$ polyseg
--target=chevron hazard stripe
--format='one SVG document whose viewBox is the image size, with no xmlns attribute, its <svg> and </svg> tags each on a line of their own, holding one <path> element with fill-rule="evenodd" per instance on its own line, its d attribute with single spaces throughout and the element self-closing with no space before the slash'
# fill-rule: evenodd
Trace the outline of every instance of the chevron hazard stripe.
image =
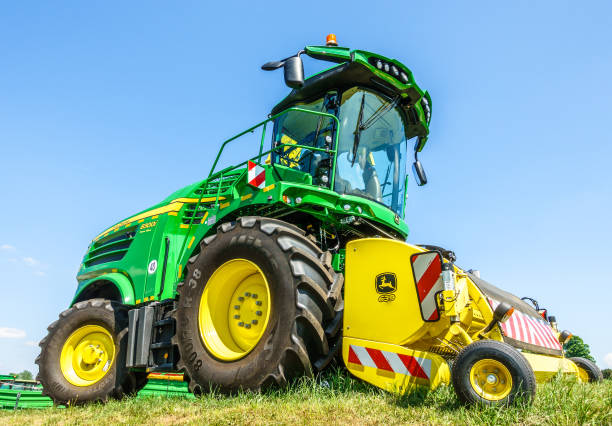
<svg viewBox="0 0 612 426">
<path fill-rule="evenodd" d="M 261 189 L 265 186 L 265 169 L 259 166 L 255 163 L 251 161 L 248 161 L 248 184 Z"/>
<path fill-rule="evenodd" d="M 349 346 L 348 362 L 355 364 L 419 378 L 430 380 L 432 363 L 430 359 L 414 357 L 409 355 L 402 354 L 354 345 Z"/>
<path fill-rule="evenodd" d="M 516 309 L 508 320 L 500 324 L 504 335 L 516 340 L 549 349 L 562 351 L 562 347 L 548 322 L 539 317 L 533 317 L 517 310 Z M 494 299 L 489 298 L 489 302 L 493 310 L 501 303 Z"/>
<path fill-rule="evenodd" d="M 412 256 L 411 261 L 421 309 L 422 317 L 424 321 L 436 321 L 440 318 L 435 297 L 438 292 L 443 290 L 443 282 L 440 274 L 441 270 L 441 261 L 438 252 L 432 252 Z"/>
</svg>

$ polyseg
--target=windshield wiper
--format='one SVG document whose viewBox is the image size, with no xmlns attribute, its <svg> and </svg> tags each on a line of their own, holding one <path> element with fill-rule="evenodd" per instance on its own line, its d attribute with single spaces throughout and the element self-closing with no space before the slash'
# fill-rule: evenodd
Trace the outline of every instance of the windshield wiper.
<svg viewBox="0 0 612 426">
<path fill-rule="evenodd" d="M 360 136 L 362 129 L 362 121 L 364 108 L 365 98 L 365 93 L 363 93 L 362 96 L 360 108 L 357 121 L 356 128 L 354 132 L 354 138 L 353 153 L 352 151 L 353 156 L 351 166 L 352 167 L 354 166 L 356 159 L 357 150 L 360 142 Z"/>
<path fill-rule="evenodd" d="M 354 134 L 353 158 L 351 166 L 354 165 L 356 158 L 356 154 L 360 141 L 360 135 L 362 131 L 367 129 L 373 125 L 377 120 L 389 111 L 397 106 L 400 100 L 400 96 L 397 96 L 390 102 L 383 103 L 365 122 L 362 122 L 364 108 L 365 94 L 363 94 L 362 97 L 361 104 L 356 127 Z"/>
<path fill-rule="evenodd" d="M 383 104 L 360 126 L 360 130 L 364 130 L 372 126 L 376 121 L 390 110 L 394 108 L 399 103 L 400 97 L 396 96 L 391 102 L 387 102 Z"/>
</svg>

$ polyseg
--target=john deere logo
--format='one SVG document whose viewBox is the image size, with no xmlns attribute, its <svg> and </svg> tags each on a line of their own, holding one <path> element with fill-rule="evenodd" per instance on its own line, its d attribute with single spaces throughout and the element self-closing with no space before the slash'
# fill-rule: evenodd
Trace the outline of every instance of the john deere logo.
<svg viewBox="0 0 612 426">
<path fill-rule="evenodd" d="M 377 293 L 382 294 L 386 294 L 395 292 L 397 288 L 397 281 L 395 273 L 383 273 L 376 276 L 375 286 Z"/>
<path fill-rule="evenodd" d="M 378 302 L 391 302 L 395 300 L 395 294 L 393 294 L 397 289 L 397 279 L 395 273 L 383 273 L 376 276 L 375 282 L 375 286 L 376 292 L 380 294 L 378 298 Z"/>
</svg>

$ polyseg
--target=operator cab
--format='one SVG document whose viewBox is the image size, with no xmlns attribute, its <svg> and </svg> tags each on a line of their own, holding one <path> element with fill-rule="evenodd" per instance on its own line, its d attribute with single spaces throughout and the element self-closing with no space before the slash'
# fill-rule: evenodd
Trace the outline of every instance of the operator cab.
<svg viewBox="0 0 612 426">
<path fill-rule="evenodd" d="M 304 172 L 312 176 L 312 184 L 330 188 L 341 194 L 363 197 L 384 205 L 399 215 L 403 216 L 408 161 L 422 149 L 427 139 L 431 100 L 416 85 L 409 70 L 397 62 L 367 52 L 329 47 L 306 47 L 305 53 L 318 59 L 331 60 L 340 64 L 300 82 L 301 69 L 295 70 L 300 55 L 293 56 L 290 63 L 285 60 L 285 82 L 295 89 L 271 111 L 274 116 L 290 108 L 296 108 L 278 116 L 274 122 L 272 163 Z M 415 178 L 419 185 L 426 183 L 424 173 L 417 159 Z M 278 68 L 283 61 L 265 64 L 263 69 L 272 69 L 271 64 Z M 308 114 L 307 110 L 327 115 Z M 334 59 L 331 54 L 342 56 Z"/>
</svg>

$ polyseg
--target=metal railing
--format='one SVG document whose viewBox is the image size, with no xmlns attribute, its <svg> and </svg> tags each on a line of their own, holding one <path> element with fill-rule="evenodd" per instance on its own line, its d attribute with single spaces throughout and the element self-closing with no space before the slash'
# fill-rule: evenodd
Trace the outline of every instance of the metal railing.
<svg viewBox="0 0 612 426">
<path fill-rule="evenodd" d="M 262 156 L 266 155 L 274 151 L 283 146 L 300 147 L 316 151 L 322 151 L 334 154 L 333 168 L 332 173 L 332 185 L 335 168 L 335 159 L 336 149 L 317 148 L 311 146 L 295 144 L 281 144 L 263 153 L 267 123 L 274 120 L 279 117 L 292 111 L 301 112 L 330 118 L 336 122 L 335 136 L 334 139 L 337 140 L 339 129 L 339 119 L 334 115 L 327 113 L 310 110 L 297 107 L 292 107 L 263 121 L 256 125 L 223 142 L 214 162 L 205 184 L 212 178 L 245 165 L 250 161 L 257 159 L 258 164 Z M 216 173 L 214 171 L 218 163 L 218 161 L 225 148 L 229 143 L 254 130 L 263 125 L 262 136 L 258 155 L 234 166 L 230 166 Z M 335 145 L 332 140 L 332 147 Z"/>
<path fill-rule="evenodd" d="M 214 161 L 208 176 L 198 190 L 200 191 L 199 197 L 194 209 L 197 212 L 205 196 L 205 192 L 210 181 L 214 179 L 218 178 L 218 183 L 217 192 L 215 198 L 215 206 L 218 206 L 224 176 L 246 165 L 251 161 L 261 164 L 261 158 L 284 147 L 302 148 L 314 151 L 326 152 L 332 156 L 330 187 L 333 188 L 335 179 L 337 152 L 336 143 L 338 139 L 339 127 L 339 121 L 337 117 L 332 114 L 295 107 L 291 107 L 278 114 L 275 115 L 224 141 L 221 146 Z M 319 148 L 311 146 L 298 144 L 279 144 L 267 151 L 263 152 L 265 140 L 267 123 L 274 121 L 279 117 L 290 112 L 299 112 L 331 118 L 335 123 L 335 129 L 331 147 L 327 148 Z M 248 133 L 252 133 L 258 128 L 263 126 L 262 135 L 258 154 L 236 165 L 230 166 L 215 173 L 215 169 L 223 152 L 227 145 Z M 246 171 L 233 180 L 235 181 L 226 190 L 230 189 L 234 186 L 235 182 L 239 181 Z M 196 217 L 194 214 L 189 223 L 189 233 Z M 181 255 L 183 255 L 187 239 L 182 244 Z"/>
</svg>

